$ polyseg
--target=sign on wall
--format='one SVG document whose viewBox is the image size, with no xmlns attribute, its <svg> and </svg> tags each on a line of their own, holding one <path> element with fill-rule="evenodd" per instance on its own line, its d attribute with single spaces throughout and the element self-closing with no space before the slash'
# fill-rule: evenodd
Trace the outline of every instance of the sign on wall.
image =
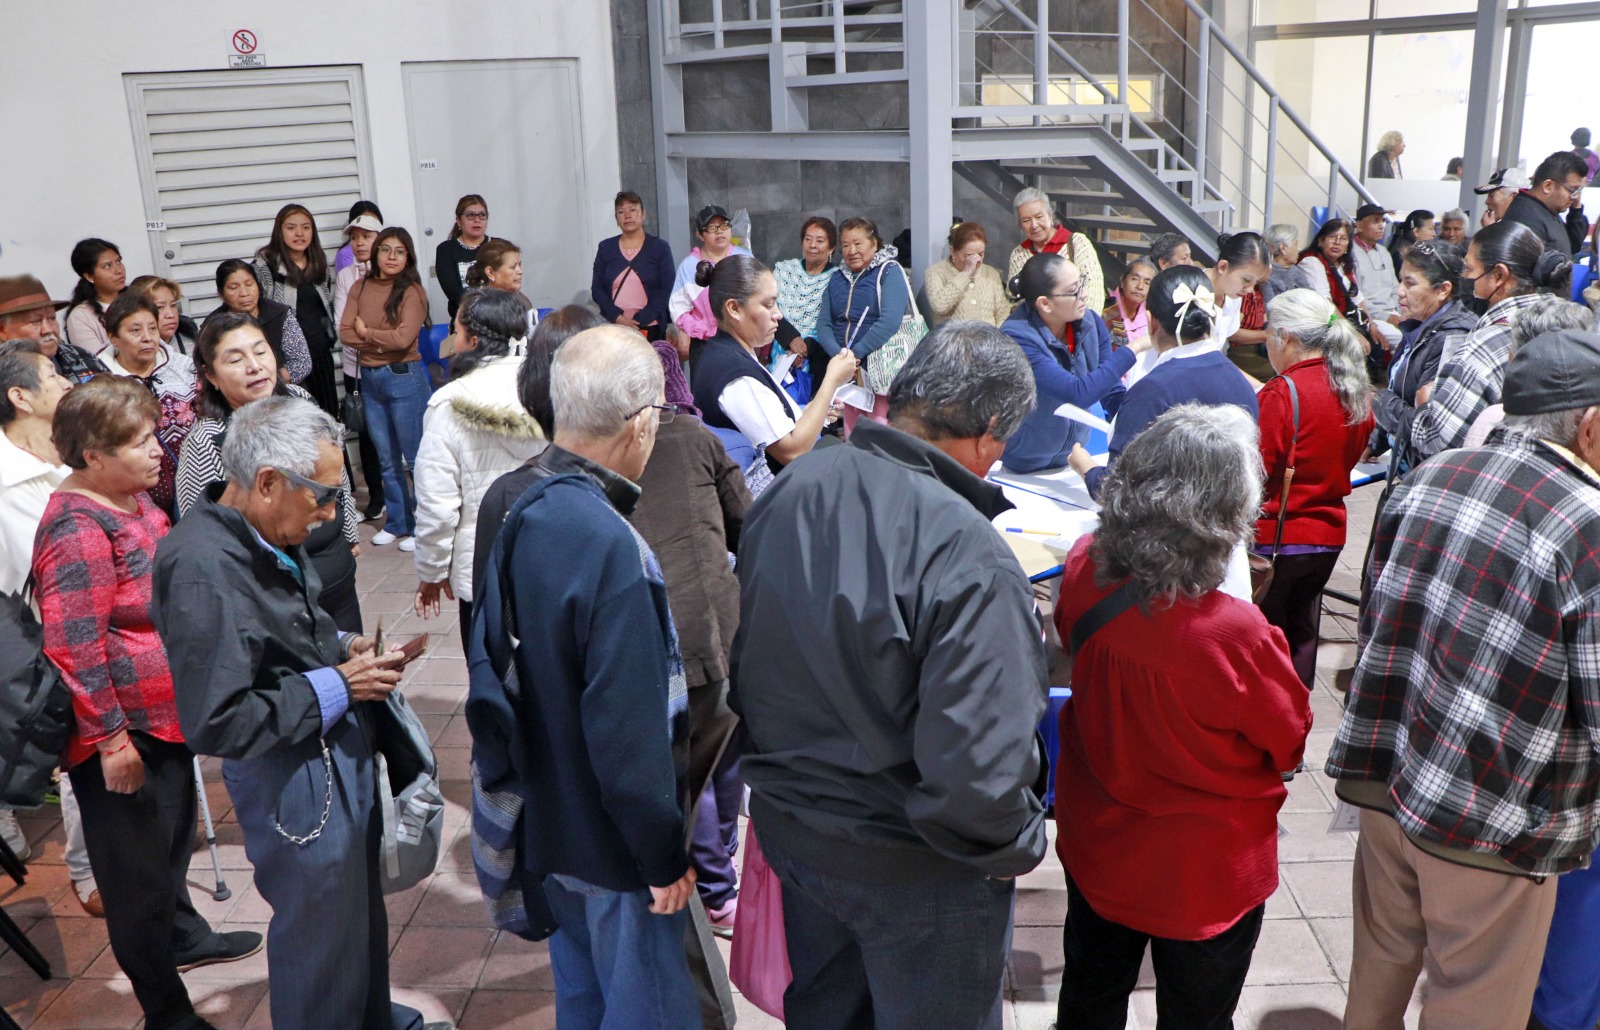
<svg viewBox="0 0 1600 1030">
<path fill-rule="evenodd" d="M 265 55 L 258 52 L 259 41 L 255 33 L 247 29 L 240 29 L 233 33 L 231 40 L 235 53 L 228 55 L 229 68 L 265 68 Z"/>
</svg>

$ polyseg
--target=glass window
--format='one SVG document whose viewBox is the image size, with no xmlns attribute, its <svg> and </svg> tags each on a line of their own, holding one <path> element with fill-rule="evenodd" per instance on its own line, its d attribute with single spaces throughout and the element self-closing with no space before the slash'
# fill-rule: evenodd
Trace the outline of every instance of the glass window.
<svg viewBox="0 0 1600 1030">
<path fill-rule="evenodd" d="M 1388 130 L 1399 130 L 1406 147 L 1400 161 L 1404 179 L 1437 180 L 1444 176 L 1449 159 L 1460 156 L 1465 136 L 1474 33 L 1470 31 L 1377 36 L 1375 42 L 1371 82 L 1371 117 L 1365 158 L 1375 151 L 1378 139 Z"/>
<path fill-rule="evenodd" d="M 1477 7 L 1475 0 L 1376 0 L 1375 18 L 1400 17 L 1475 12 Z"/>
<path fill-rule="evenodd" d="M 1292 24 L 1366 19 L 1369 13 L 1371 0 L 1256 0 L 1254 24 Z"/>
<path fill-rule="evenodd" d="M 1521 138 L 1516 162 L 1531 176 L 1544 159 L 1556 151 L 1572 149 L 1571 134 L 1581 126 L 1591 129 L 1590 150 L 1600 151 L 1600 120 L 1587 110 L 1582 83 L 1574 78 L 1573 70 L 1592 66 L 1596 49 L 1600 44 L 1600 22 L 1577 22 L 1533 26 L 1530 42 L 1526 99 L 1523 111 Z M 1592 218 L 1600 213 L 1600 190 L 1585 189 L 1584 206 Z"/>
<path fill-rule="evenodd" d="M 1358 90 L 1352 91 L 1351 84 L 1367 81 L 1367 35 L 1257 42 L 1256 63 L 1268 81 L 1275 85 L 1283 99 L 1358 178 L 1365 166 L 1361 151 L 1363 106 Z M 1273 218 L 1281 222 L 1297 222 L 1290 212 L 1309 212 L 1312 207 L 1326 205 L 1330 167 L 1328 162 L 1286 117 L 1280 117 Z M 1348 205 L 1356 194 L 1347 186 L 1340 189 L 1339 203 Z M 1257 115 L 1265 120 L 1265 103 L 1257 103 Z"/>
</svg>

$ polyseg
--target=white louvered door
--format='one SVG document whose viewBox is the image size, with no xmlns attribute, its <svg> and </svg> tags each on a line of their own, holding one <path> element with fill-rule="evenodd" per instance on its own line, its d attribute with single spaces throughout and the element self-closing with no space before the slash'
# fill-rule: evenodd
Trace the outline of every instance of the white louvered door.
<svg viewBox="0 0 1600 1030">
<path fill-rule="evenodd" d="M 369 140 L 360 67 L 341 66 L 178 73 L 124 75 L 155 271 L 182 284 L 187 313 L 199 320 L 216 306 L 215 265 L 228 258 L 248 259 L 268 240 L 275 215 L 285 203 L 300 202 L 312 212 L 329 257 L 342 245 L 342 230 L 350 206 L 360 197 L 372 197 Z"/>
</svg>

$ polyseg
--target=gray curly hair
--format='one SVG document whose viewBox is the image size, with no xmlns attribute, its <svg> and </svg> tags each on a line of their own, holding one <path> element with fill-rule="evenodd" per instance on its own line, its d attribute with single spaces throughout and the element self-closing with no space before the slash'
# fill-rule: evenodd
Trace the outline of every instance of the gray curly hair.
<svg viewBox="0 0 1600 1030">
<path fill-rule="evenodd" d="M 1244 410 L 1233 405 L 1211 406 L 1184 404 L 1169 409 L 1129 444 L 1113 465 L 1101 491 L 1101 520 L 1089 552 L 1096 567 L 1096 581 L 1103 587 L 1129 578 L 1135 599 L 1147 613 L 1154 604 L 1169 605 L 1179 598 L 1195 599 L 1223 584 L 1232 552 L 1253 535 L 1260 506 L 1263 474 L 1256 423 Z"/>
</svg>

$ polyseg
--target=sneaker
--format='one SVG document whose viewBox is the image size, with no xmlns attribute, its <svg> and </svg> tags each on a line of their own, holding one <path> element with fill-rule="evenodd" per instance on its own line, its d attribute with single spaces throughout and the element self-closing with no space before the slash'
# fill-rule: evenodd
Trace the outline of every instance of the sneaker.
<svg viewBox="0 0 1600 1030">
<path fill-rule="evenodd" d="M 31 855 L 31 849 L 13 810 L 0 808 L 0 837 L 20 861 L 26 862 Z"/>
<path fill-rule="evenodd" d="M 104 918 L 104 908 L 97 887 L 93 878 L 90 878 L 73 882 L 74 893 L 80 905 L 87 914 L 95 918 Z"/>
<path fill-rule="evenodd" d="M 397 546 L 400 551 L 409 553 L 415 551 L 416 545 L 414 537 L 408 536 L 400 539 Z"/>
<path fill-rule="evenodd" d="M 380 498 L 369 503 L 363 512 L 363 521 L 374 521 L 382 517 L 385 513 L 385 507 L 384 503 Z"/>
<path fill-rule="evenodd" d="M 207 965 L 236 961 L 255 954 L 263 949 L 264 943 L 263 934 L 251 931 L 229 931 L 215 934 L 195 950 L 175 954 L 178 972 L 184 972 Z"/>
<path fill-rule="evenodd" d="M 712 935 L 730 940 L 733 936 L 737 910 L 737 898 L 720 907 L 707 909 L 707 916 Z"/>
<path fill-rule="evenodd" d="M 393 542 L 398 539 L 397 535 L 386 530 L 379 530 L 371 539 L 371 544 L 375 546 L 385 546 Z"/>
</svg>

